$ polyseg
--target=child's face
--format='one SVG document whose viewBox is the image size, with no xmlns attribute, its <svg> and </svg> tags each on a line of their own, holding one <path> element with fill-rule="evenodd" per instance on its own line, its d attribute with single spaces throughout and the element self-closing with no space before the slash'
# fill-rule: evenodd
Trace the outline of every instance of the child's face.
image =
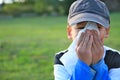
<svg viewBox="0 0 120 80">
<path fill-rule="evenodd" d="M 79 23 L 75 26 L 68 26 L 67 30 L 68 36 L 68 38 L 73 40 L 77 35 L 80 30 L 84 29 L 85 26 L 87 22 L 82 22 L 80 23 Z M 104 42 L 104 38 L 107 38 L 109 34 L 109 28 L 107 29 L 102 26 L 103 25 L 97 24 L 98 30 L 99 28 L 100 35 L 101 36 L 99 36 L 102 42 Z"/>
</svg>

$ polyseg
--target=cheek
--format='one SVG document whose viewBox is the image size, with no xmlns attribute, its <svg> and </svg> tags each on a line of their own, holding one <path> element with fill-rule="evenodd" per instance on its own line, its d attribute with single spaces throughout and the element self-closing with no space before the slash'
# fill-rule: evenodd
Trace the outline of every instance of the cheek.
<svg viewBox="0 0 120 80">
<path fill-rule="evenodd" d="M 79 31 L 80 30 L 73 30 L 72 33 L 73 34 L 72 36 L 73 40 L 77 35 Z"/>
<path fill-rule="evenodd" d="M 105 34 L 105 32 L 104 31 L 100 31 L 100 38 L 102 42 L 104 42 Z"/>
</svg>

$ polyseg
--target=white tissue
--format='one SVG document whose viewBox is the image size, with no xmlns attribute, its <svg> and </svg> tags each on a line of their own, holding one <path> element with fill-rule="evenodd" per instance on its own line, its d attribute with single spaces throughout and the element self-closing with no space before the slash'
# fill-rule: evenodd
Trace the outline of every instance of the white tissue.
<svg viewBox="0 0 120 80">
<path fill-rule="evenodd" d="M 79 31 L 78 35 L 77 36 L 77 40 L 81 35 L 81 33 L 86 31 L 87 29 L 90 30 L 96 30 L 98 33 L 99 35 L 99 31 L 96 23 L 94 22 L 88 22 L 83 30 Z"/>
<path fill-rule="evenodd" d="M 81 33 L 86 31 L 87 29 L 91 30 L 95 30 L 99 33 L 97 34 L 100 34 L 96 23 L 94 22 L 88 22 L 83 30 L 80 30 L 77 36 L 73 41 L 71 44 L 68 49 L 72 51 L 75 51 L 75 49 L 77 42 L 78 39 L 81 35 Z"/>
<path fill-rule="evenodd" d="M 73 57 L 77 57 L 76 50 L 75 51 L 77 42 L 78 39 L 81 35 L 81 33 L 86 31 L 87 29 L 92 30 L 96 30 L 98 33 L 99 35 L 99 31 L 96 23 L 92 22 L 88 22 L 83 30 L 80 30 L 77 36 L 73 41 L 69 47 L 68 49 L 70 54 L 73 56 L 69 57 L 72 59 Z"/>
</svg>

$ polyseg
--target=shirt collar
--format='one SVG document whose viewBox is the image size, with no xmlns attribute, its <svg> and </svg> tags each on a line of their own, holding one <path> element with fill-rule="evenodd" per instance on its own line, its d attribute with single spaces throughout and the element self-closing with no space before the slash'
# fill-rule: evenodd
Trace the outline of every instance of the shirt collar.
<svg viewBox="0 0 120 80">
<path fill-rule="evenodd" d="M 72 75 L 72 71 L 73 71 L 75 66 L 78 59 L 77 55 L 75 50 L 76 42 L 74 39 L 73 41 L 69 47 L 68 50 L 68 52 L 63 55 L 60 59 L 60 60 L 64 65 L 64 66 L 70 75 L 71 73 Z"/>
</svg>

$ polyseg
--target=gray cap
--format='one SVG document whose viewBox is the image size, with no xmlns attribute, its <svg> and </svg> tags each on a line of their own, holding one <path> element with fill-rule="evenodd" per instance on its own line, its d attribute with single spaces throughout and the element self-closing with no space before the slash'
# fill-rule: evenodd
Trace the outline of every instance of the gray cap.
<svg viewBox="0 0 120 80">
<path fill-rule="evenodd" d="M 110 20 L 109 11 L 107 7 L 102 1 L 98 0 L 78 0 L 74 2 L 71 6 L 69 10 L 68 21 L 69 25 L 71 25 L 71 26 L 84 21 L 90 21 L 95 22 L 100 24 L 106 28 L 107 28 L 111 25 L 108 24 L 110 24 Z"/>
</svg>

